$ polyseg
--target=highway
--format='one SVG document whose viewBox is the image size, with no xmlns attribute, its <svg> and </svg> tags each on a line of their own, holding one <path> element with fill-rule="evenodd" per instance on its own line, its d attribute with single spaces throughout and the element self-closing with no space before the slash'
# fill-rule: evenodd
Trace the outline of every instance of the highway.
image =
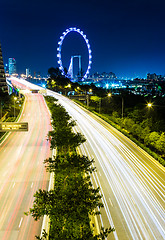
<svg viewBox="0 0 165 240">
<path fill-rule="evenodd" d="M 33 195 L 39 188 L 43 189 L 47 189 L 49 181 L 49 175 L 45 170 L 43 161 L 50 156 L 50 144 L 47 140 L 47 134 L 50 129 L 51 131 L 50 116 L 44 100 L 43 96 L 39 94 L 26 93 L 26 99 L 23 111 L 19 121 L 22 122 L 28 122 L 29 126 L 29 132 L 12 132 L 4 142 L 0 146 L 0 240 L 31 240 L 35 239 L 35 235 L 40 235 L 42 220 L 37 222 L 30 216 L 25 216 L 24 212 L 28 211 L 32 206 L 34 199 Z"/>
<path fill-rule="evenodd" d="M 83 154 L 95 159 L 95 165 L 98 171 L 92 175 L 92 181 L 95 187 L 100 186 L 100 191 L 103 196 L 104 209 L 102 209 L 102 216 L 98 218 L 99 226 L 109 227 L 107 226 L 115 227 L 115 232 L 111 233 L 107 239 L 134 240 L 144 239 L 147 240 L 161 240 L 165 239 L 165 171 L 163 167 L 144 151 L 134 143 L 118 131 L 96 116 L 88 111 L 83 109 L 67 98 L 58 94 L 48 90 L 47 94 L 53 96 L 58 99 L 60 104 L 64 106 L 68 112 L 77 123 L 75 130 L 82 133 L 86 137 L 87 141 L 81 146 L 81 151 Z"/>
</svg>

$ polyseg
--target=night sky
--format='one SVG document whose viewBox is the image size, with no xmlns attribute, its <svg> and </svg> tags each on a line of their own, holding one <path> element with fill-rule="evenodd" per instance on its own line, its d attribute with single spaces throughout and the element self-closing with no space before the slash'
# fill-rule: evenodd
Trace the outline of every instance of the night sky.
<svg viewBox="0 0 165 240">
<path fill-rule="evenodd" d="M 86 35 L 91 46 L 93 60 L 91 73 L 98 72 L 114 72 L 119 77 L 146 77 L 147 72 L 165 75 L 165 0 L 103 0 L 99 1 L 95 0 L 32 0 L 0 0 L 0 40 L 2 47 L 4 63 L 7 63 L 9 57 L 15 58 L 17 63 L 17 69 L 18 73 L 25 73 L 25 68 L 30 68 L 32 72 L 36 71 L 46 75 L 48 68 L 58 66 L 56 57 L 59 38 L 66 29 L 70 27 L 76 27 L 81 29 Z M 78 33 L 71 33 L 64 40 L 62 55 L 62 60 L 66 66 L 69 65 L 69 54 L 84 54 L 83 59 L 83 66 L 86 67 L 87 58 L 86 49 L 82 40 Z"/>
</svg>

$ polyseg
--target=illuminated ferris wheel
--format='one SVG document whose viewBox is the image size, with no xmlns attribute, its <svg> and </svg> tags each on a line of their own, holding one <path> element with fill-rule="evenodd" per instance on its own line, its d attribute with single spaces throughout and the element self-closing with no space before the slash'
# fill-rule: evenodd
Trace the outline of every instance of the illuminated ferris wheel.
<svg viewBox="0 0 165 240">
<path fill-rule="evenodd" d="M 89 41 L 86 36 L 81 30 L 74 27 L 75 28 L 71 28 L 67 29 L 66 30 L 60 38 L 60 41 L 58 43 L 59 47 L 58 45 L 57 51 L 58 51 L 57 55 L 59 67 L 59 69 L 63 72 L 61 73 L 67 77 L 73 78 L 73 59 L 74 57 L 78 57 L 79 59 L 79 73 L 81 70 L 81 57 L 80 55 L 72 56 L 71 57 L 70 65 L 69 66 L 68 71 L 69 72 L 65 73 L 64 68 L 62 62 L 61 55 L 62 45 L 65 38 L 68 33 L 72 32 L 76 32 L 80 34 L 84 39 L 88 50 L 88 66 L 84 75 L 83 75 L 81 80 L 83 81 L 88 75 L 91 68 L 92 60 L 92 56 L 91 51 L 92 53 L 90 46 Z"/>
</svg>

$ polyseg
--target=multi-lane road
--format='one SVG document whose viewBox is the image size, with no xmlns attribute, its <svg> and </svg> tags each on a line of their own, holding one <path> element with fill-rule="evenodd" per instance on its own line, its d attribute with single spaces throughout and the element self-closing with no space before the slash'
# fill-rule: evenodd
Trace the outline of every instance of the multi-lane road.
<svg viewBox="0 0 165 240">
<path fill-rule="evenodd" d="M 95 158 L 95 165 L 98 171 L 91 176 L 94 187 L 100 186 L 100 191 L 103 196 L 104 209 L 102 209 L 102 215 L 98 219 L 99 226 L 103 225 L 105 227 L 111 226 L 115 227 L 115 231 L 109 235 L 108 239 L 130 240 L 132 239 L 161 240 L 165 239 L 165 185 L 164 168 L 138 146 L 108 124 L 96 116 L 78 106 L 70 100 L 58 94 L 48 90 L 47 95 L 53 95 L 64 106 L 73 119 L 77 120 L 77 125 L 73 130 L 83 133 L 87 140 L 81 147 L 80 151 L 91 158 Z M 0 147 L 0 180 L 1 184 L 0 195 L 0 208 L 1 212 L 0 221 L 0 239 L 6 240 L 7 239 L 34 239 L 34 235 L 40 233 L 41 223 L 35 223 L 31 217 L 24 216 L 23 212 L 28 210 L 32 204 L 34 191 L 39 188 L 46 188 L 48 183 L 48 177 L 45 173 L 44 167 L 42 162 L 49 154 L 49 144 L 46 140 L 46 135 L 50 127 L 50 123 L 49 114 L 47 110 L 42 96 L 38 94 L 28 94 L 27 100 L 21 121 L 28 121 L 30 129 L 28 133 L 12 133 L 9 137 Z"/>
<path fill-rule="evenodd" d="M 81 146 L 82 153 L 90 157 L 95 159 L 95 165 L 98 171 L 92 176 L 92 180 L 95 187 L 99 186 L 103 196 L 104 210 L 102 210 L 102 217 L 98 219 L 99 225 L 106 227 L 110 226 L 115 227 L 116 231 L 109 235 L 108 239 L 132 240 L 131 239 L 161 240 L 165 239 L 165 173 L 164 168 L 145 152 L 121 133 L 99 118 L 88 111 L 81 108 L 70 100 L 58 94 L 48 91 L 48 94 L 55 96 L 68 112 L 77 122 L 77 126 L 75 130 L 84 134 L 87 140 L 86 143 Z"/>
<path fill-rule="evenodd" d="M 39 188 L 44 189 L 48 188 L 49 175 L 45 170 L 43 161 L 50 156 L 50 147 L 47 138 L 48 131 L 51 129 L 50 116 L 43 97 L 42 95 L 29 93 L 30 94 L 26 94 L 26 98 L 23 112 L 19 121 L 22 122 L 28 122 L 29 128 L 29 132 L 12 132 L 4 142 L 0 146 L 0 240 L 31 240 L 35 239 L 35 235 L 40 235 L 42 221 L 35 222 L 31 216 L 25 216 L 24 212 L 28 211 L 32 206 L 34 199 L 33 195 Z"/>
</svg>

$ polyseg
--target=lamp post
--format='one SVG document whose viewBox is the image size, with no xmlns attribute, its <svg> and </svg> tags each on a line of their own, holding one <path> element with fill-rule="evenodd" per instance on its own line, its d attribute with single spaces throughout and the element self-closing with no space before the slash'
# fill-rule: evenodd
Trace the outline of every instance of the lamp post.
<svg viewBox="0 0 165 240">
<path fill-rule="evenodd" d="M 15 102 L 17 99 L 17 97 L 14 97 L 14 121 L 15 119 Z"/>
<path fill-rule="evenodd" d="M 89 94 L 87 94 L 86 97 L 87 107 L 89 107 Z M 89 93 L 92 93 L 92 89 L 89 89 Z"/>
<path fill-rule="evenodd" d="M 99 100 L 99 115 L 101 112 L 101 97 Z"/>
<path fill-rule="evenodd" d="M 123 120 L 124 108 L 124 98 L 122 96 L 122 118 Z"/>
<path fill-rule="evenodd" d="M 2 120 L 2 101 L 1 103 L 1 122 Z"/>
</svg>

